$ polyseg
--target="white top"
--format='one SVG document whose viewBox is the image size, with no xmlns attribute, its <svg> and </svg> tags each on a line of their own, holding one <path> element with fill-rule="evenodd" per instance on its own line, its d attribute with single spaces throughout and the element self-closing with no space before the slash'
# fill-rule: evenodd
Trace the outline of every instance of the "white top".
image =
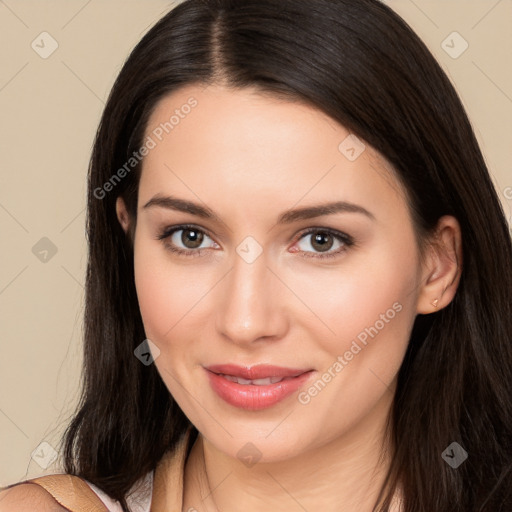
<svg viewBox="0 0 512 512">
<path fill-rule="evenodd" d="M 153 486 L 153 472 L 151 472 L 134 484 L 127 497 L 127 502 L 132 512 L 150 512 Z M 98 496 L 110 512 L 123 512 L 120 503 L 109 496 L 103 491 L 93 484 L 85 480 L 89 486 Z"/>
</svg>

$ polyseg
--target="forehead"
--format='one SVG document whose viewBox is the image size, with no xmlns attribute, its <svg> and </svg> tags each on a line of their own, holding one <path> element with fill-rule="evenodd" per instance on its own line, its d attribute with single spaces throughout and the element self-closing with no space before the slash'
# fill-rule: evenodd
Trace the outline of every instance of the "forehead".
<svg viewBox="0 0 512 512">
<path fill-rule="evenodd" d="M 146 135 L 153 141 L 152 148 L 144 159 L 140 187 L 140 196 L 147 201 L 152 195 L 179 190 L 186 198 L 225 199 L 244 201 L 248 204 L 262 199 L 269 209 L 275 201 L 289 205 L 298 201 L 331 200 L 343 199 L 371 204 L 395 204 L 397 199 L 404 201 L 400 186 L 386 162 L 375 150 L 352 136 L 347 129 L 319 110 L 303 103 L 288 101 L 261 94 L 255 89 L 230 89 L 212 85 L 208 87 L 191 85 L 181 89 L 165 97 L 157 104 L 147 124 Z"/>
</svg>

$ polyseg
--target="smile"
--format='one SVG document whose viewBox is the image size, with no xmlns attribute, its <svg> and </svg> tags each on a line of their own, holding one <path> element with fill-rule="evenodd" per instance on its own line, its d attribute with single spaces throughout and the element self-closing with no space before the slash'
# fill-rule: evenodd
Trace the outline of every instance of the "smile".
<svg viewBox="0 0 512 512">
<path fill-rule="evenodd" d="M 280 402 L 295 392 L 309 380 L 315 370 L 307 369 L 300 370 L 264 365 L 254 366 L 250 368 L 231 365 L 217 365 L 205 368 L 212 389 L 224 401 L 235 407 L 248 410 L 260 410 L 268 408 Z"/>
</svg>

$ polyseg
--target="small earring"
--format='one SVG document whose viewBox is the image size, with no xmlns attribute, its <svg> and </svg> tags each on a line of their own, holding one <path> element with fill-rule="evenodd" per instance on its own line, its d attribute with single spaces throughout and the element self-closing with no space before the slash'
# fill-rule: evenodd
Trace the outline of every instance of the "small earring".
<svg viewBox="0 0 512 512">
<path fill-rule="evenodd" d="M 437 308 L 438 307 L 438 303 L 439 301 L 440 300 L 436 299 L 431 303 L 433 307 Z"/>
</svg>

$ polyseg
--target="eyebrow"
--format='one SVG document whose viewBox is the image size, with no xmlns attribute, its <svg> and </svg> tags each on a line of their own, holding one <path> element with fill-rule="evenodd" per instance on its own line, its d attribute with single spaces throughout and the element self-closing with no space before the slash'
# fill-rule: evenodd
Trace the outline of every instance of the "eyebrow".
<svg viewBox="0 0 512 512">
<path fill-rule="evenodd" d="M 299 221 L 339 213 L 356 213 L 364 215 L 370 219 L 375 221 L 375 217 L 370 211 L 359 205 L 345 201 L 333 202 L 287 210 L 278 216 L 277 224 L 288 224 Z M 165 197 L 157 195 L 148 201 L 143 207 L 145 209 L 152 207 L 159 207 L 187 213 L 222 223 L 221 219 L 209 208 L 194 202 L 170 196 Z"/>
</svg>

